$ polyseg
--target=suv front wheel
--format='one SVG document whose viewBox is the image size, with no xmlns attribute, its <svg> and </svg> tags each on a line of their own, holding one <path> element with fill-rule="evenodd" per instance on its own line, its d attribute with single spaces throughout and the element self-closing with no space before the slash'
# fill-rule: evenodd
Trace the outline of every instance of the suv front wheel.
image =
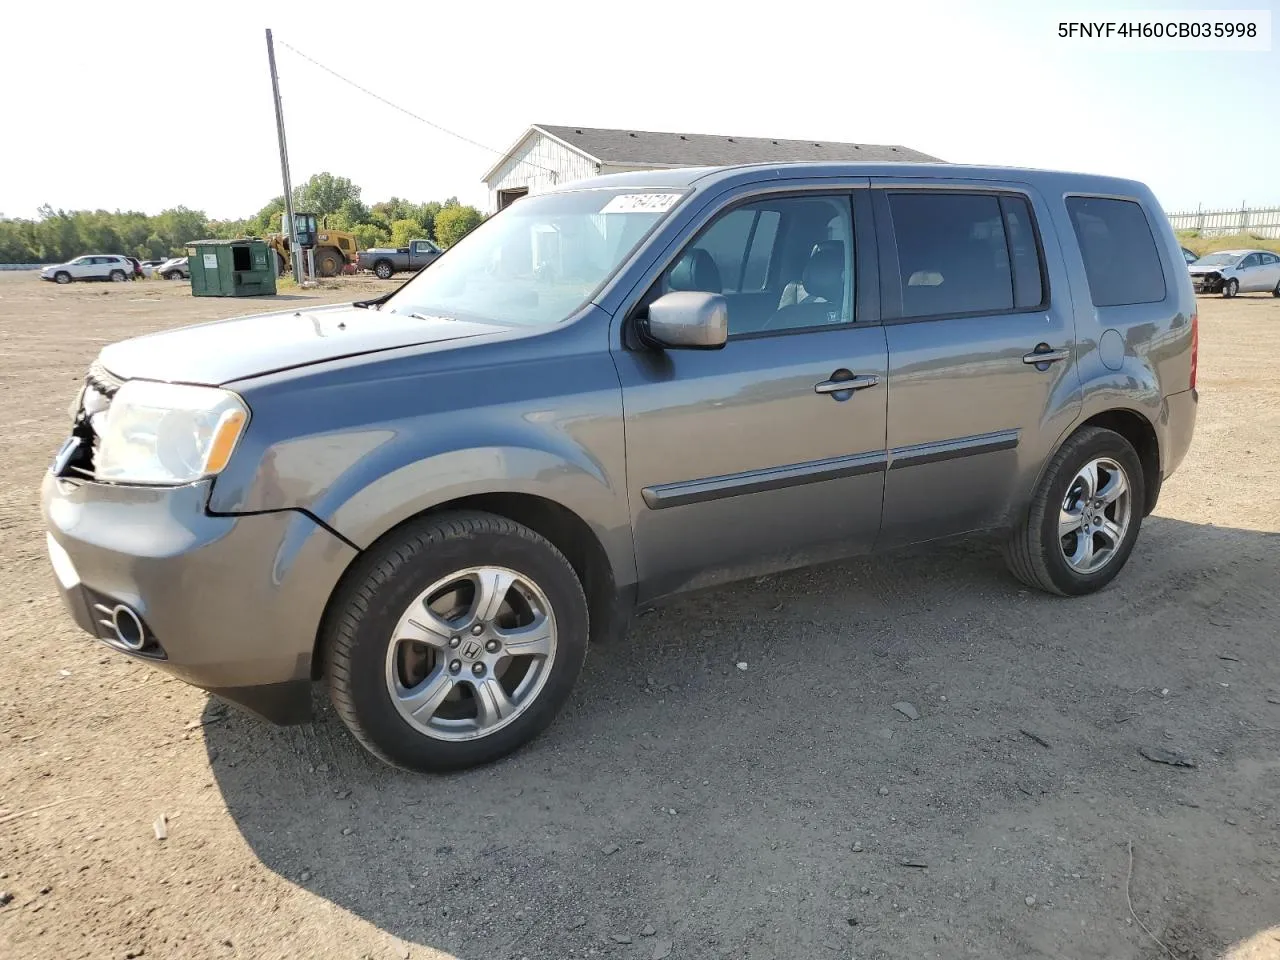
<svg viewBox="0 0 1280 960">
<path fill-rule="evenodd" d="M 372 550 L 335 598 L 323 630 L 330 699 L 342 720 L 364 746 L 386 761 L 416 771 L 440 771 L 467 767 L 497 759 L 526 743 L 548 726 L 568 697 L 585 659 L 588 630 L 587 603 L 576 572 L 558 549 L 539 534 L 504 517 L 483 513 L 458 513 L 430 517 L 390 536 Z"/>
<path fill-rule="evenodd" d="M 1100 589 L 1112 580 L 1125 565 L 1139 534 L 1145 503 L 1144 477 L 1138 455 L 1127 439 L 1112 430 L 1085 426 L 1068 438 L 1048 466 L 1034 494 L 1026 517 L 1015 529 L 1005 547 L 1006 562 L 1015 576 L 1026 584 L 1059 595 L 1083 595 Z"/>
</svg>

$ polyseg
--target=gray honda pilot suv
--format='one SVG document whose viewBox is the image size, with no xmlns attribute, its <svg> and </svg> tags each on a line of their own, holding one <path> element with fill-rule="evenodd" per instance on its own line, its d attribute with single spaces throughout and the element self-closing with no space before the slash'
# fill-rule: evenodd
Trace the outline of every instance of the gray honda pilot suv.
<svg viewBox="0 0 1280 960">
<path fill-rule="evenodd" d="M 590 642 L 621 634 L 637 604 L 746 576 L 978 531 L 1001 531 L 1011 572 L 1025 583 L 1062 596 L 1095 592 L 1121 571 L 1166 479 L 1187 453 L 1196 417 L 1197 305 L 1179 247 L 1151 191 L 1136 181 L 1038 171 L 923 164 L 779 164 L 630 173 L 583 181 L 523 199 L 486 222 L 418 276 L 379 299 L 202 324 L 108 345 L 90 368 L 67 440 L 42 485 L 52 567 L 75 622 L 109 645 L 280 723 L 307 719 L 312 681 L 325 680 L 337 712 L 363 745 L 388 762 L 423 771 L 464 767 L 504 755 L 544 730 L 570 693 Z"/>
</svg>

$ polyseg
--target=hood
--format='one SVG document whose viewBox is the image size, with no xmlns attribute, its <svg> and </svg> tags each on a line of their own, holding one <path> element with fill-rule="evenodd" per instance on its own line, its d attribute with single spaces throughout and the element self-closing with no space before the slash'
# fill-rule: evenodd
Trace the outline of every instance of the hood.
<svg viewBox="0 0 1280 960">
<path fill-rule="evenodd" d="M 1192 274 L 1204 274 L 1216 272 L 1222 272 L 1231 268 L 1235 265 L 1206 265 L 1202 264 L 1198 265 L 1189 265 L 1189 269 Z"/>
<path fill-rule="evenodd" d="M 112 374 L 122 379 L 140 378 L 194 384 L 218 385 L 249 377 L 331 360 L 409 346 L 459 341 L 506 331 L 506 326 L 440 318 L 421 319 L 343 304 L 296 311 L 276 312 L 175 329 L 115 343 L 103 349 L 99 362 Z"/>
</svg>

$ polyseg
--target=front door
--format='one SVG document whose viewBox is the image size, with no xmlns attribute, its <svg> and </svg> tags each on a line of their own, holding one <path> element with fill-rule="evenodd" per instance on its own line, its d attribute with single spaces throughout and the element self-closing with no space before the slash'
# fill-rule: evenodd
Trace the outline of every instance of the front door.
<svg viewBox="0 0 1280 960">
<path fill-rule="evenodd" d="M 673 288 L 722 293 L 730 306 L 727 346 L 717 351 L 617 349 L 615 357 L 623 388 L 628 486 L 642 599 L 870 549 L 879 530 L 885 459 L 885 401 L 886 347 L 874 300 L 858 296 L 858 279 L 875 266 L 871 240 L 855 256 L 854 193 L 860 222 L 871 228 L 866 191 L 828 191 L 780 196 L 745 196 L 723 209 L 680 252 L 652 286 L 639 308 Z"/>
<path fill-rule="evenodd" d="M 1074 369 L 1074 327 L 1066 280 L 1052 230 L 1037 230 L 1032 195 L 1004 190 L 901 187 L 887 180 L 873 190 L 882 267 L 881 280 L 889 355 L 887 442 L 889 458 L 881 545 L 889 547 L 1001 525 L 1015 488 L 1041 464 L 1046 442 L 1054 441 L 1079 407 L 1078 377 Z"/>
</svg>

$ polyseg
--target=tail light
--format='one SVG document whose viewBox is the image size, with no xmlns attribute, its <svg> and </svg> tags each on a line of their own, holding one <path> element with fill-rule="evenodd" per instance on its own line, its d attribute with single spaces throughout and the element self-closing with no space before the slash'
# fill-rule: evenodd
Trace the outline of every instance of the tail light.
<svg viewBox="0 0 1280 960">
<path fill-rule="evenodd" d="M 1197 384 L 1198 360 L 1198 307 L 1191 315 L 1191 346 L 1190 369 L 1190 388 L 1194 389 Z"/>
</svg>

